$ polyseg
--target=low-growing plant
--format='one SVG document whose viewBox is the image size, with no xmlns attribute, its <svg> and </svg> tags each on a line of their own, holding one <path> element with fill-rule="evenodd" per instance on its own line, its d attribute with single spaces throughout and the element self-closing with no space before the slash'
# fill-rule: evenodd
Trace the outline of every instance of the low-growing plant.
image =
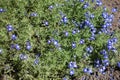
<svg viewBox="0 0 120 80">
<path fill-rule="evenodd" d="M 99 70 L 100 73 L 104 74 L 106 67 L 112 65 L 114 67 L 119 60 L 119 42 L 120 37 L 119 35 L 119 31 L 114 32 L 109 30 L 112 26 L 112 22 L 115 15 L 108 13 L 108 10 L 103 9 L 102 2 L 99 0 L 93 1 L 95 0 L 67 0 L 63 1 L 59 0 L 8 0 L 2 0 L 0 3 L 0 23 L 1 21 L 0 30 L 0 76 L 5 75 L 9 77 L 9 79 L 22 80 L 59 80 L 64 79 L 62 80 L 72 79 L 76 77 L 79 77 L 83 75 L 92 75 L 94 72 Z"/>
</svg>

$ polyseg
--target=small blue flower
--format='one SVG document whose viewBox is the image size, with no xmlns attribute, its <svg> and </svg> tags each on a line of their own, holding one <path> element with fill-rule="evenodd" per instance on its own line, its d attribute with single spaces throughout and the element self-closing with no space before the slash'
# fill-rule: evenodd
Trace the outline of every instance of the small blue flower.
<svg viewBox="0 0 120 80">
<path fill-rule="evenodd" d="M 120 62 L 117 62 L 117 67 L 120 68 Z"/>
<path fill-rule="evenodd" d="M 100 73 L 103 73 L 104 71 L 101 67 L 99 70 Z"/>
<path fill-rule="evenodd" d="M 0 8 L 0 13 L 4 12 L 6 11 L 2 8 Z"/>
<path fill-rule="evenodd" d="M 69 68 L 77 68 L 77 66 L 76 62 L 72 62 L 72 60 L 69 64 Z"/>
<path fill-rule="evenodd" d="M 2 49 L 0 49 L 0 54 L 2 54 Z"/>
<path fill-rule="evenodd" d="M 9 24 L 8 26 L 7 24 L 7 31 L 9 32 L 13 31 L 13 26 Z"/>
<path fill-rule="evenodd" d="M 71 76 L 75 74 L 75 72 L 72 68 L 70 71 L 70 74 Z"/>
<path fill-rule="evenodd" d="M 30 14 L 31 17 L 35 17 L 39 15 L 35 12 L 33 12 Z"/>
<path fill-rule="evenodd" d="M 112 8 L 112 12 L 115 13 L 113 12 L 117 12 L 117 8 Z"/>
<path fill-rule="evenodd" d="M 76 43 L 74 41 L 72 44 L 72 48 L 76 48 Z"/>
<path fill-rule="evenodd" d="M 28 44 L 26 47 L 27 50 L 30 50 L 31 48 L 30 44 L 29 46 Z"/>
<path fill-rule="evenodd" d="M 108 59 L 108 55 L 107 54 L 103 56 L 104 59 Z"/>
<path fill-rule="evenodd" d="M 97 0 L 96 3 L 99 7 L 100 6 L 102 5 L 102 1 L 101 0 Z"/>
<path fill-rule="evenodd" d="M 94 14 L 91 14 L 90 17 L 91 18 L 93 19 L 95 17 Z"/>
<path fill-rule="evenodd" d="M 65 76 L 62 80 L 68 80 Z"/>
<path fill-rule="evenodd" d="M 109 64 L 109 60 L 108 59 L 104 59 L 103 61 L 102 59 L 102 63 L 106 66 L 110 65 Z"/>
<path fill-rule="evenodd" d="M 56 40 L 55 39 L 53 43 L 56 47 L 58 45 L 58 41 Z"/>
<path fill-rule="evenodd" d="M 103 9 L 105 12 L 107 10 L 106 6 L 104 6 Z"/>
<path fill-rule="evenodd" d="M 85 40 L 83 39 L 81 39 L 79 43 L 82 44 L 84 44 Z"/>
<path fill-rule="evenodd" d="M 21 60 L 25 60 L 29 57 L 28 56 L 24 54 L 20 54 L 19 56 Z"/>
<path fill-rule="evenodd" d="M 105 55 L 107 54 L 107 52 L 104 48 L 101 52 L 100 50 L 100 54 Z"/>
<path fill-rule="evenodd" d="M 95 64 L 100 64 L 101 63 L 99 59 L 96 59 L 95 62 Z"/>
<path fill-rule="evenodd" d="M 34 62 L 35 65 L 39 64 L 39 59 L 35 59 Z"/>
<path fill-rule="evenodd" d="M 106 12 L 102 12 L 102 16 L 105 20 L 108 16 L 108 13 Z"/>
<path fill-rule="evenodd" d="M 83 7 L 85 9 L 89 7 L 89 3 L 86 2 Z"/>
<path fill-rule="evenodd" d="M 30 41 L 26 41 L 26 49 L 29 50 L 31 49 L 31 46 Z"/>
<path fill-rule="evenodd" d="M 89 68 L 88 70 L 88 74 L 92 74 L 93 73 L 92 69 Z"/>
<path fill-rule="evenodd" d="M 85 73 L 89 72 L 88 71 L 88 68 L 84 68 L 83 71 Z"/>
<path fill-rule="evenodd" d="M 63 23 L 67 23 L 68 22 L 68 18 L 65 16 L 64 17 L 63 16 L 61 20 Z"/>
<path fill-rule="evenodd" d="M 88 53 L 92 53 L 93 49 L 93 48 L 94 47 L 90 46 L 86 48 L 86 50 Z"/>
<path fill-rule="evenodd" d="M 66 30 L 65 35 L 66 36 L 70 35 L 69 34 Z"/>
<path fill-rule="evenodd" d="M 116 38 L 112 38 L 112 42 L 115 43 L 119 40 Z"/>
<path fill-rule="evenodd" d="M 84 2 L 84 0 L 79 0 L 80 2 Z"/>
<path fill-rule="evenodd" d="M 51 10 L 54 8 L 51 4 L 48 9 Z"/>
<path fill-rule="evenodd" d="M 48 26 L 49 25 L 48 21 L 45 21 L 43 22 L 44 26 Z"/>
<path fill-rule="evenodd" d="M 20 47 L 17 43 L 15 46 L 16 50 L 20 50 Z"/>
<path fill-rule="evenodd" d="M 12 40 L 16 40 L 17 38 L 17 37 L 14 33 L 11 37 Z"/>
<path fill-rule="evenodd" d="M 51 40 L 48 40 L 47 43 L 50 44 L 51 42 Z"/>
</svg>

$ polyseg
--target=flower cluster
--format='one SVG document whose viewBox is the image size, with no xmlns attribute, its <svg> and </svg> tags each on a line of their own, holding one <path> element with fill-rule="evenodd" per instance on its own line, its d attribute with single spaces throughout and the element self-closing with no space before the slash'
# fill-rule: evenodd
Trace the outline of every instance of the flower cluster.
<svg viewBox="0 0 120 80">
<path fill-rule="evenodd" d="M 1 29 L 0 34 L 0 59 L 5 61 L 1 61 L 0 64 L 2 64 L 6 67 L 6 64 L 12 65 L 12 69 L 4 73 L 2 73 L 7 75 L 11 74 L 11 75 L 23 80 L 28 80 L 32 78 L 32 79 L 41 78 L 40 80 L 44 79 L 45 75 L 47 80 L 49 78 L 47 77 L 52 77 L 54 73 L 58 73 L 60 75 L 56 75 L 56 80 L 60 77 L 64 77 L 63 80 L 67 80 L 69 78 L 73 79 L 74 77 L 78 77 L 80 73 L 81 74 L 84 73 L 90 75 L 94 74 L 94 69 L 98 70 L 99 73 L 105 74 L 107 67 L 111 65 L 111 53 L 117 52 L 117 48 L 116 45 L 119 41 L 117 37 L 115 35 L 113 31 L 110 31 L 110 28 L 112 28 L 112 23 L 114 19 L 114 15 L 113 13 L 117 11 L 117 8 L 112 8 L 112 14 L 111 14 L 107 12 L 107 8 L 102 6 L 102 1 L 100 0 L 70 0 L 60 1 L 60 2 L 56 0 L 51 1 L 41 0 L 34 1 L 30 0 L 25 2 L 21 0 L 19 0 L 20 4 L 16 4 L 12 8 L 14 9 L 12 9 L 8 7 L 8 13 L 7 11 L 6 11 L 7 9 L 6 9 L 0 8 L 0 13 L 5 16 L 3 16 L 3 20 L 1 21 L 5 22 L 0 26 Z M 117 65 L 117 67 L 120 68 L 120 63 L 118 60 Z M 14 4 L 10 1 L 8 1 L 11 6 Z M 44 77 L 40 75 L 45 73 Z M 4 71 L 4 69 L 0 69 L 0 71 Z M 2 26 L 6 25 L 6 27 L 5 28 Z M 16 73 L 15 75 L 13 71 L 17 72 Z M 12 17 L 8 15 L 12 14 Z M 8 5 L 7 3 L 6 6 L 8 6 Z M 11 18 L 6 18 L 9 17 Z M 7 19 L 9 20 L 4 20 Z M 68 63 L 67 65 L 65 64 Z"/>
</svg>

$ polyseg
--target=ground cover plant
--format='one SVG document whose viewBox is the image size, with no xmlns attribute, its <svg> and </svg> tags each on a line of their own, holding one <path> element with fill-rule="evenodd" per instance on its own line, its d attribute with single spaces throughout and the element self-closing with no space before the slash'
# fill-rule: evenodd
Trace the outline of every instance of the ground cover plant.
<svg viewBox="0 0 120 80">
<path fill-rule="evenodd" d="M 43 0 L 4 0 L 0 2 L 0 58 L 0 78 L 3 79 L 7 78 L 9 80 L 66 80 L 72 80 L 77 79 L 88 80 L 91 78 L 81 77 L 84 76 L 90 76 L 95 75 L 94 78 L 100 80 L 98 74 L 105 74 L 108 67 L 120 69 L 120 42 L 120 38 L 119 31 L 111 31 L 113 19 L 114 19 L 114 15 L 109 13 L 107 9 L 102 6 L 102 2 L 99 0 Z M 113 76 L 108 79 L 113 79 L 118 80 Z M 117 11 L 114 7 L 113 13 Z M 96 71 L 97 73 L 95 76 Z"/>
</svg>

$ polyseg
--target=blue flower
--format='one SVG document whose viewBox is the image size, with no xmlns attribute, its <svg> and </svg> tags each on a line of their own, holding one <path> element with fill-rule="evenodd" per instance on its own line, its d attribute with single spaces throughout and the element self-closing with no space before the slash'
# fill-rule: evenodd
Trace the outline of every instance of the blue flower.
<svg viewBox="0 0 120 80">
<path fill-rule="evenodd" d="M 19 56 L 21 60 L 25 60 L 29 57 L 28 56 L 24 54 L 20 54 Z"/>
<path fill-rule="evenodd" d="M 92 28 L 90 29 L 91 33 L 95 33 L 97 29 L 96 28 Z"/>
<path fill-rule="evenodd" d="M 73 61 L 69 62 L 69 68 L 77 68 L 77 66 L 76 62 L 71 62 Z"/>
<path fill-rule="evenodd" d="M 74 30 L 76 29 L 72 30 L 72 34 L 76 34 L 76 30 Z"/>
<path fill-rule="evenodd" d="M 75 74 L 75 72 L 72 68 L 70 71 L 70 74 L 71 76 Z"/>
<path fill-rule="evenodd" d="M 104 6 L 103 9 L 105 12 L 107 10 L 106 6 Z"/>
<path fill-rule="evenodd" d="M 39 59 L 35 59 L 34 62 L 35 66 L 36 65 L 39 63 Z"/>
<path fill-rule="evenodd" d="M 120 68 L 120 62 L 117 62 L 117 67 Z"/>
<path fill-rule="evenodd" d="M 6 11 L 2 8 L 0 8 L 0 13 L 4 12 Z"/>
<path fill-rule="evenodd" d="M 28 44 L 26 47 L 27 50 L 30 50 L 31 48 L 30 44 L 29 46 Z"/>
<path fill-rule="evenodd" d="M 30 41 L 26 41 L 26 49 L 29 50 L 31 49 L 31 46 Z"/>
<path fill-rule="evenodd" d="M 104 59 L 108 59 L 108 55 L 106 53 L 103 57 Z"/>
<path fill-rule="evenodd" d="M 112 38 L 112 42 L 115 43 L 119 40 L 116 38 Z"/>
<path fill-rule="evenodd" d="M 68 22 L 68 18 L 65 16 L 64 17 L 63 16 L 61 20 L 63 23 L 67 23 Z"/>
<path fill-rule="evenodd" d="M 72 44 L 72 48 L 76 48 L 76 43 L 74 41 Z"/>
<path fill-rule="evenodd" d="M 85 73 L 89 72 L 88 71 L 88 68 L 84 68 L 83 71 Z"/>
<path fill-rule="evenodd" d="M 92 74 L 93 73 L 92 69 L 89 68 L 88 70 L 88 74 Z"/>
<path fill-rule="evenodd" d="M 101 0 L 97 0 L 96 3 L 99 7 L 100 6 L 102 5 L 102 1 Z"/>
<path fill-rule="evenodd" d="M 105 20 L 108 16 L 108 13 L 106 12 L 102 12 L 102 16 Z"/>
<path fill-rule="evenodd" d="M 16 40 L 17 38 L 17 37 L 14 33 L 11 37 L 12 40 Z"/>
<path fill-rule="evenodd" d="M 84 0 L 79 0 L 80 2 L 84 2 Z"/>
<path fill-rule="evenodd" d="M 66 36 L 70 35 L 69 34 L 66 30 L 65 35 Z"/>
<path fill-rule="evenodd" d="M 79 42 L 80 44 L 84 44 L 85 40 L 83 39 L 82 38 Z"/>
<path fill-rule="evenodd" d="M 92 36 L 88 39 L 91 41 L 95 40 L 95 38 L 96 37 Z"/>
<path fill-rule="evenodd" d="M 117 12 L 117 8 L 112 8 L 112 12 L 115 13 L 113 12 Z"/>
<path fill-rule="evenodd" d="M 45 21 L 43 22 L 44 26 L 48 26 L 49 25 L 48 21 Z"/>
<path fill-rule="evenodd" d="M 100 50 L 100 54 L 105 55 L 107 54 L 107 52 L 104 48 L 101 52 Z"/>
<path fill-rule="evenodd" d="M 31 17 L 35 17 L 39 15 L 35 12 L 33 12 L 30 14 Z"/>
<path fill-rule="evenodd" d="M 50 44 L 51 42 L 51 40 L 48 40 L 47 43 Z"/>
<path fill-rule="evenodd" d="M 48 9 L 51 10 L 54 8 L 51 4 Z"/>
<path fill-rule="evenodd" d="M 9 24 L 8 26 L 7 24 L 7 31 L 9 32 L 13 31 L 13 26 Z"/>
<path fill-rule="evenodd" d="M 104 59 L 103 61 L 102 59 L 102 63 L 106 66 L 110 65 L 109 64 L 109 60 L 108 59 Z"/>
<path fill-rule="evenodd" d="M 88 53 L 92 53 L 93 49 L 93 48 L 94 47 L 90 46 L 86 48 L 86 50 Z"/>
<path fill-rule="evenodd" d="M 84 6 L 82 7 L 85 9 L 89 7 L 89 3 L 85 2 Z"/>
<path fill-rule="evenodd" d="M 95 17 L 94 14 L 91 14 L 90 17 L 91 18 L 93 19 Z"/>
<path fill-rule="evenodd" d="M 17 44 L 16 43 L 15 48 L 18 50 L 20 50 L 20 46 Z"/>
<path fill-rule="evenodd" d="M 53 40 L 55 41 L 53 42 L 56 47 L 58 45 L 58 41 L 57 40 Z"/>
<path fill-rule="evenodd" d="M 0 54 L 2 54 L 2 49 L 0 49 Z"/>
<path fill-rule="evenodd" d="M 65 76 L 62 80 L 68 80 Z"/>
</svg>

